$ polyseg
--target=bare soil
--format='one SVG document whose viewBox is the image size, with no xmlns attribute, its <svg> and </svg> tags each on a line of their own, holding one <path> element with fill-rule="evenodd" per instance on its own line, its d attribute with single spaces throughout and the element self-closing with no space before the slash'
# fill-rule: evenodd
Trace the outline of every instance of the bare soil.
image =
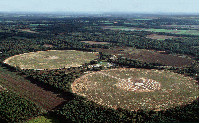
<svg viewBox="0 0 200 123">
<path fill-rule="evenodd" d="M 29 29 L 18 29 L 21 31 L 32 33 L 39 33 L 34 31 L 33 31 Z"/>
<path fill-rule="evenodd" d="M 24 98 L 25 98 L 33 102 L 44 109 L 48 111 L 51 110 L 57 106 L 61 104 L 66 100 L 53 92 L 44 89 L 44 88 L 37 86 L 37 85 L 30 82 L 28 80 L 22 79 L 17 78 L 8 74 L 2 73 L 0 73 L 0 78 L 3 79 L 2 84 L 8 91 L 13 91 L 17 93 Z"/>
<path fill-rule="evenodd" d="M 163 54 L 161 53 L 165 51 L 161 51 L 150 50 L 142 49 L 136 49 L 129 47 L 115 47 L 117 48 L 106 49 L 96 48 L 92 48 L 99 52 L 105 52 L 110 54 L 115 55 L 118 57 L 122 56 L 127 58 L 139 60 L 139 61 L 149 63 L 158 63 L 163 65 L 177 67 L 181 67 L 190 66 L 194 61 L 192 59 L 180 57 L 179 56 L 175 56 L 171 54 Z"/>
<path fill-rule="evenodd" d="M 52 47 L 54 46 L 50 44 L 45 44 L 42 46 L 47 47 L 53 48 Z"/>
<path fill-rule="evenodd" d="M 91 41 L 80 41 L 86 43 L 93 45 L 94 44 L 100 44 L 104 45 L 105 44 L 110 44 L 107 42 L 103 42 Z"/>
<path fill-rule="evenodd" d="M 178 37 L 172 36 L 162 35 L 152 34 L 151 35 L 147 35 L 147 38 L 156 39 L 167 39 L 176 38 Z"/>
</svg>

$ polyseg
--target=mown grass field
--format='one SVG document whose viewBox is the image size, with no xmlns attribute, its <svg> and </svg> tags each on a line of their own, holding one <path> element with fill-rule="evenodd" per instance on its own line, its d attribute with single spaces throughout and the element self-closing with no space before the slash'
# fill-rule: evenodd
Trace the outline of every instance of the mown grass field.
<svg viewBox="0 0 200 123">
<path fill-rule="evenodd" d="M 96 102 L 98 104 L 116 109 L 121 108 L 129 110 L 137 110 L 141 109 L 146 110 L 156 110 L 154 111 L 164 110 L 178 106 L 187 104 L 198 98 L 199 93 L 198 86 L 196 83 L 196 81 L 188 77 L 168 71 L 153 70 L 141 69 L 137 69 L 134 68 L 130 69 L 114 69 L 101 71 L 97 72 L 89 73 L 75 80 L 72 86 L 72 91 L 77 94 L 85 97 L 92 101 Z M 153 83 L 148 84 L 148 88 L 150 89 L 158 83 L 160 84 L 160 89 L 156 89 L 152 91 L 133 91 L 129 90 L 130 84 L 132 88 L 138 88 L 143 89 L 143 87 L 139 85 L 136 81 L 130 81 L 128 80 L 139 79 L 144 78 L 149 82 L 151 81 Z M 119 87 L 119 84 L 124 82 L 125 83 L 123 87 Z"/>
<path fill-rule="evenodd" d="M 13 56 L 5 60 L 4 62 L 10 65 L 15 67 L 17 66 L 21 68 L 22 69 L 39 69 L 37 70 L 44 69 L 56 69 L 61 68 L 76 67 L 80 66 L 85 63 L 89 63 L 90 61 L 95 59 L 98 58 L 98 53 L 87 52 L 71 50 L 50 50 L 48 51 L 42 51 L 27 53 L 19 55 Z"/>
</svg>

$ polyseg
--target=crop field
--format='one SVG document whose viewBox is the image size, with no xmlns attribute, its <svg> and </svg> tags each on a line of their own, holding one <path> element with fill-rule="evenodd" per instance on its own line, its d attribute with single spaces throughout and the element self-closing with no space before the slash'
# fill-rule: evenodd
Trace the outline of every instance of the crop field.
<svg viewBox="0 0 200 123">
<path fill-rule="evenodd" d="M 25 98 L 33 102 L 40 107 L 48 111 L 49 110 L 51 110 L 65 101 L 66 100 L 61 97 L 58 96 L 60 95 L 53 92 L 43 89 L 45 88 L 40 87 L 35 84 L 32 83 L 24 78 L 20 76 L 17 76 L 16 73 L 13 73 L 4 69 L 1 66 L 0 68 L 0 91 L 2 90 L 6 90 L 14 92 L 18 94 L 24 98 Z"/>
<path fill-rule="evenodd" d="M 103 42 L 91 41 L 80 41 L 86 43 L 93 45 L 91 44 L 100 44 L 104 45 L 105 44 L 109 44 L 109 42 Z"/>
<path fill-rule="evenodd" d="M 132 31 L 142 31 L 144 28 L 131 27 L 119 26 L 104 26 L 102 28 L 104 29 L 117 30 Z"/>
<path fill-rule="evenodd" d="M 147 31 L 158 32 L 171 33 L 176 34 L 180 34 L 193 35 L 199 35 L 199 31 L 197 30 L 173 30 L 169 29 L 171 30 L 165 29 L 146 29 L 143 31 Z"/>
<path fill-rule="evenodd" d="M 170 27 L 177 28 L 181 28 L 194 29 L 199 29 L 199 25 L 162 25 L 163 27 L 167 27 L 172 28 Z"/>
<path fill-rule="evenodd" d="M 171 36 L 163 35 L 151 34 L 152 35 L 147 35 L 147 38 L 155 39 L 159 40 L 163 40 L 167 39 L 176 38 L 175 36 Z"/>
<path fill-rule="evenodd" d="M 169 66 L 178 67 L 190 66 L 193 62 L 193 60 L 188 58 L 184 58 L 182 57 L 176 56 L 169 54 L 161 54 L 162 51 L 158 51 L 142 49 L 138 49 L 129 47 L 115 47 L 117 48 L 104 49 L 96 48 L 92 48 L 99 52 L 104 52 L 115 55 L 118 57 L 120 57 L 120 56 L 132 59 L 136 59 L 142 62 L 153 63 L 160 63 L 160 64 Z"/>
<path fill-rule="evenodd" d="M 172 29 L 174 30 L 170 29 L 152 29 L 154 28 L 150 29 L 142 28 L 132 27 L 118 26 L 104 26 L 101 28 L 105 29 L 116 30 L 133 31 L 144 31 L 159 32 L 170 33 L 174 34 L 178 34 L 193 35 L 199 35 L 199 31 L 197 30 L 178 30 Z"/>
<path fill-rule="evenodd" d="M 51 50 L 47 51 L 42 51 L 26 53 L 10 57 L 3 62 L 6 63 L 12 66 L 17 66 L 21 68 L 22 69 L 35 69 L 39 70 L 48 69 L 56 69 L 61 68 L 76 67 L 80 66 L 85 63 L 89 63 L 90 61 L 95 59 L 98 58 L 98 53 L 88 52 L 79 51 L 71 50 Z"/>
<path fill-rule="evenodd" d="M 123 68 L 125 69 L 115 69 L 99 71 L 86 74 L 79 78 L 75 80 L 72 84 L 72 91 L 77 94 L 85 97 L 89 100 L 93 101 L 98 104 L 109 107 L 114 109 L 121 108 L 133 111 L 136 111 L 140 109 L 147 110 L 156 110 L 154 111 L 165 110 L 180 105 L 184 105 L 190 103 L 194 100 L 197 99 L 199 94 L 198 85 L 195 80 L 191 79 L 190 77 L 186 77 L 182 75 L 167 71 L 154 70 L 138 69 L 133 68 L 129 69 Z"/>
<path fill-rule="evenodd" d="M 137 19 L 132 19 L 134 20 L 138 20 L 141 21 L 139 20 L 144 21 L 151 20 L 153 19 L 144 18 L 141 18 Z"/>
</svg>

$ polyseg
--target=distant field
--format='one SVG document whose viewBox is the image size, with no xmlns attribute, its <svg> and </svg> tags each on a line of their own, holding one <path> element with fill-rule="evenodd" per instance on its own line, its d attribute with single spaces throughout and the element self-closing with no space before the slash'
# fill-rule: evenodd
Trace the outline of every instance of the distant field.
<svg viewBox="0 0 200 123">
<path fill-rule="evenodd" d="M 145 20 L 143 21 L 148 20 L 153 20 L 151 19 L 144 19 L 146 18 L 142 19 L 143 18 L 139 19 L 132 19 L 135 20 Z"/>
<path fill-rule="evenodd" d="M 199 31 L 197 30 L 178 30 L 164 29 L 150 29 L 140 28 L 132 27 L 118 26 L 105 26 L 101 28 L 106 29 L 117 30 L 132 31 L 144 31 L 159 32 L 170 33 L 174 34 L 178 34 L 193 35 L 199 35 Z"/>
<path fill-rule="evenodd" d="M 85 63 L 89 63 L 90 61 L 95 59 L 98 58 L 98 53 L 87 52 L 71 50 L 50 50 L 48 51 L 44 51 L 32 52 L 13 56 L 5 60 L 4 62 L 12 66 L 17 66 L 21 68 L 22 69 L 36 69 L 40 70 L 47 69 L 55 69 L 67 67 L 76 67 L 80 66 Z"/>
<path fill-rule="evenodd" d="M 41 25 L 42 26 L 47 26 L 52 24 L 30 24 L 30 26 L 37 26 Z"/>
<path fill-rule="evenodd" d="M 142 28 L 131 27 L 119 26 L 106 26 L 102 27 L 104 29 L 117 30 L 132 31 L 139 31 L 144 29 Z M 130 24 L 131 24 L 131 23 L 130 22 Z"/>
<path fill-rule="evenodd" d="M 145 31 L 159 32 L 171 33 L 176 34 L 180 34 L 193 35 L 199 35 L 199 31 L 197 30 L 174 30 L 160 29 L 145 29 Z"/>
<path fill-rule="evenodd" d="M 161 25 L 164 27 L 168 27 L 172 28 L 170 27 L 177 28 L 182 28 L 195 29 L 199 29 L 199 25 Z"/>
<path fill-rule="evenodd" d="M 50 44 L 44 44 L 43 47 L 45 47 L 50 48 L 48 47 L 52 48 L 54 46 Z"/>
<path fill-rule="evenodd" d="M 102 23 L 105 24 L 109 24 L 109 25 L 114 23 L 110 23 L 108 22 L 106 23 Z"/>
<path fill-rule="evenodd" d="M 143 49 L 138 49 L 130 47 L 117 47 L 115 48 L 106 49 L 96 48 L 92 48 L 95 50 L 99 52 L 104 52 L 115 55 L 119 57 L 121 56 L 124 57 L 132 59 L 136 59 L 142 62 L 153 63 L 159 63 L 163 65 L 177 67 L 183 67 L 190 66 L 193 62 L 193 60 L 188 58 L 184 58 L 182 57 L 176 56 L 169 54 L 162 54 L 159 52 L 166 52 L 164 51 L 158 51 Z"/>
<path fill-rule="evenodd" d="M 100 44 L 104 45 L 105 44 L 109 44 L 109 42 L 103 42 L 91 41 L 80 41 L 86 43 L 93 45 L 91 44 Z"/>
<path fill-rule="evenodd" d="M 39 33 L 34 31 L 33 31 L 29 29 L 19 29 L 20 31 L 32 33 Z"/>
<path fill-rule="evenodd" d="M 147 38 L 155 39 L 159 40 L 163 40 L 167 39 L 176 38 L 175 36 L 171 36 L 163 35 L 151 34 L 152 35 L 147 35 Z"/>
<path fill-rule="evenodd" d="M 165 110 L 180 105 L 184 105 L 189 103 L 198 98 L 199 93 L 198 86 L 195 81 L 188 77 L 185 77 L 182 75 L 167 71 L 154 70 L 138 69 L 133 68 L 131 69 L 116 69 L 106 70 L 95 72 L 89 73 L 75 80 L 72 86 L 72 91 L 77 94 L 85 97 L 89 100 L 96 102 L 98 104 L 116 109 L 121 108 L 129 110 L 137 110 L 141 109 L 146 110 L 156 110 L 154 111 Z"/>
</svg>

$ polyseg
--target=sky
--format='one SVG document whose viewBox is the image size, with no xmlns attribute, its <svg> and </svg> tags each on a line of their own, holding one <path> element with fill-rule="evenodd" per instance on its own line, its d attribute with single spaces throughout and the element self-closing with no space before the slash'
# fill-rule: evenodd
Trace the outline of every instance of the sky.
<svg viewBox="0 0 200 123">
<path fill-rule="evenodd" d="M 93 13 L 98 12 L 124 12 L 145 13 L 198 13 L 199 11 L 199 0 L 0 0 L 0 11 L 4 11 L 13 12 L 13 11 L 20 12 L 89 12 Z"/>
</svg>

